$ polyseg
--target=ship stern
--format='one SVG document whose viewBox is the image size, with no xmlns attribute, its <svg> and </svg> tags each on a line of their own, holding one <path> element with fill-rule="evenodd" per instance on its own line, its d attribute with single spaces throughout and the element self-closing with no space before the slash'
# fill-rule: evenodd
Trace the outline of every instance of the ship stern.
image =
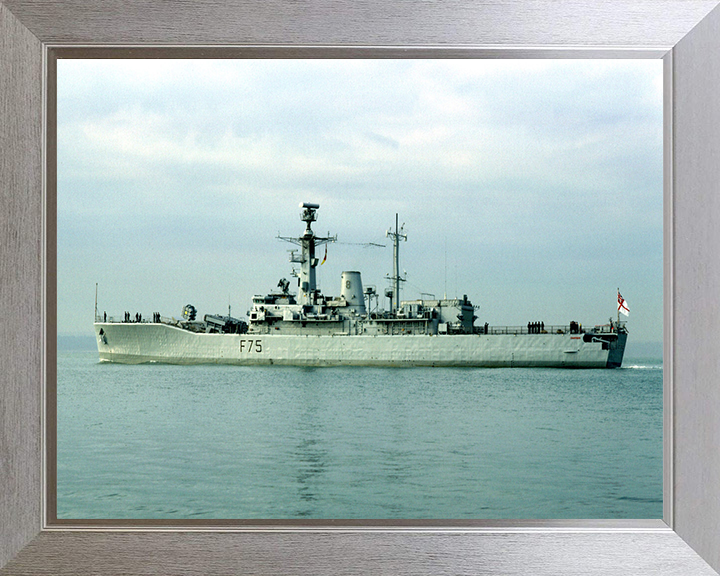
<svg viewBox="0 0 720 576">
<path fill-rule="evenodd" d="M 622 364 L 627 338 L 627 332 L 620 332 L 617 339 L 614 343 L 614 347 L 611 345 L 608 356 L 606 367 L 609 368 L 620 368 Z"/>
</svg>

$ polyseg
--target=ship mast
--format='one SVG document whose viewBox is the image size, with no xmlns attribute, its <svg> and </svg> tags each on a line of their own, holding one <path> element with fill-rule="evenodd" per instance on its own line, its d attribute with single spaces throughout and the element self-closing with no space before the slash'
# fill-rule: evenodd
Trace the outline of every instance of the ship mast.
<svg viewBox="0 0 720 576">
<path fill-rule="evenodd" d="M 393 240 L 393 275 L 389 278 L 393 283 L 393 302 L 392 311 L 395 312 L 400 308 L 400 282 L 406 280 L 400 276 L 399 265 L 399 243 L 400 239 L 407 241 L 407 236 L 403 233 L 404 225 L 398 230 L 398 215 L 396 212 L 396 222 L 395 231 L 388 230 L 385 237 L 391 237 Z"/>
<path fill-rule="evenodd" d="M 320 237 L 316 236 L 311 228 L 311 223 L 317 220 L 316 212 L 320 205 L 306 202 L 299 205 L 303 210 L 301 214 L 301 220 L 307 224 L 303 236 L 296 238 L 277 236 L 281 239 L 301 246 L 301 255 L 292 250 L 289 262 L 301 264 L 299 279 L 299 303 L 305 305 L 313 305 L 317 291 L 316 274 L 315 268 L 318 264 L 318 260 L 315 256 L 315 247 L 337 241 L 337 236 Z"/>
</svg>

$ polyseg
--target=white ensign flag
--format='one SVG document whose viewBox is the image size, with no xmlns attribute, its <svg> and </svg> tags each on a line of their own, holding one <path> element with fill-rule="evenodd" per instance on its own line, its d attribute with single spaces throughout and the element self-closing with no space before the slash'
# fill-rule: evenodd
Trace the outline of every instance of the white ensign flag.
<svg viewBox="0 0 720 576">
<path fill-rule="evenodd" d="M 626 302 L 619 292 L 618 290 L 618 312 L 624 314 L 625 316 L 629 316 L 629 310 Z"/>
</svg>

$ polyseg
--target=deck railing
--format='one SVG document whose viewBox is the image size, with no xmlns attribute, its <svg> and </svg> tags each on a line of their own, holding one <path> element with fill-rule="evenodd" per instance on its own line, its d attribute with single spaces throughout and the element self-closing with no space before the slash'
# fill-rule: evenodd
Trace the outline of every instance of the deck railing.
<svg viewBox="0 0 720 576">
<path fill-rule="evenodd" d="M 614 322 L 613 324 L 597 325 L 593 326 L 589 329 L 580 324 L 575 326 L 565 325 L 546 325 L 541 328 L 524 326 L 488 326 L 486 332 L 484 326 L 475 326 L 475 332 L 482 334 L 508 334 L 512 335 L 529 334 L 583 334 L 589 331 L 596 333 L 617 333 L 617 326 Z M 621 323 L 622 328 L 625 323 Z"/>
<path fill-rule="evenodd" d="M 548 325 L 539 327 L 517 326 L 488 326 L 478 325 L 474 326 L 474 334 L 504 335 L 547 334 L 585 334 L 588 330 L 580 324 L 576 325 Z M 98 314 L 95 318 L 95 322 L 119 323 L 137 323 L 134 314 L 130 316 L 129 322 L 125 320 L 124 316 L 117 317 Z M 617 332 L 617 326 L 615 322 L 614 324 L 596 325 L 589 330 L 595 333 L 603 333 L 608 334 Z M 164 324 L 178 325 L 179 320 L 174 318 L 161 316 L 159 321 Z M 153 318 L 151 314 L 150 318 L 142 317 L 139 323 L 153 323 Z M 395 322 L 413 321 L 405 318 L 403 319 L 394 319 Z M 621 328 L 624 328 L 625 323 L 620 323 Z M 425 319 L 412 319 L 416 321 Z"/>
<path fill-rule="evenodd" d="M 545 325 L 544 327 L 530 328 L 526 326 L 488 326 L 487 331 L 488 334 L 508 334 L 512 335 L 529 334 L 565 334 L 571 332 L 571 328 L 569 325 Z M 577 328 L 573 328 L 572 333 L 578 333 L 580 334 L 586 332 L 584 328 L 580 326 Z M 476 330 L 482 334 L 486 332 L 483 326 L 476 326 Z"/>
<path fill-rule="evenodd" d="M 95 322 L 100 323 L 138 323 L 135 318 L 135 314 L 131 314 L 129 322 L 125 320 L 124 315 L 120 316 L 114 316 L 102 314 L 98 314 L 95 318 Z M 160 322 L 166 324 L 176 324 L 178 320 L 170 317 L 160 316 Z M 149 318 L 144 316 L 143 316 L 139 323 L 154 323 L 152 313 Z"/>
</svg>

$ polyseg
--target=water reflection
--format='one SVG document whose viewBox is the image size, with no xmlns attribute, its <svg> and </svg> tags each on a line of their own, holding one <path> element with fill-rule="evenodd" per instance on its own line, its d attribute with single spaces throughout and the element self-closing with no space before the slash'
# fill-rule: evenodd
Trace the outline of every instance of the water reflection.
<svg viewBox="0 0 720 576">
<path fill-rule="evenodd" d="M 321 498 L 320 490 L 323 485 L 323 477 L 327 470 L 328 451 L 323 440 L 325 425 L 323 418 L 325 414 L 319 405 L 320 401 L 317 389 L 310 384 L 303 385 L 297 433 L 297 441 L 292 455 L 296 468 L 297 493 L 300 506 L 297 511 L 297 518 L 313 517 L 316 513 L 315 503 Z"/>
</svg>

